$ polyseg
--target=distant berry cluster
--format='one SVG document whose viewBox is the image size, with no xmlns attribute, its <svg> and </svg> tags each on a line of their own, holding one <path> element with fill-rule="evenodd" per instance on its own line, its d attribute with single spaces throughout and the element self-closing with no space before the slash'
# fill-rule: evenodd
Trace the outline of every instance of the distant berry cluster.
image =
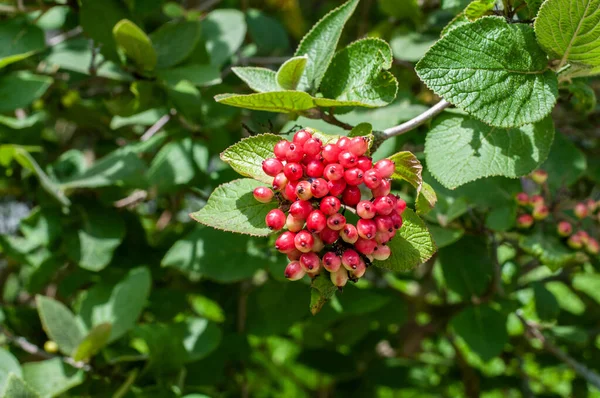
<svg viewBox="0 0 600 398">
<path fill-rule="evenodd" d="M 365 137 L 341 137 L 337 142 L 325 145 L 308 129 L 302 129 L 295 133 L 292 141 L 281 140 L 274 147 L 275 158 L 264 159 L 262 167 L 266 174 L 273 177 L 273 190 L 267 187 L 259 187 L 254 190 L 255 199 L 264 203 L 272 201 L 277 192 L 280 206 L 267 214 L 265 221 L 269 229 L 276 230 L 288 229 L 276 239 L 275 247 L 291 261 L 285 269 L 285 277 L 291 280 L 299 280 L 307 274 L 312 278 L 326 270 L 330 275 L 331 281 L 341 289 L 349 280 L 356 281 L 365 274 L 367 266 L 374 260 L 385 260 L 392 254 L 387 244 L 401 227 L 403 222 L 401 214 L 407 206 L 405 201 L 391 194 L 391 177 L 395 169 L 394 163 L 387 158 L 374 163 L 367 155 L 369 140 Z M 346 220 L 347 212 L 355 212 L 359 219 L 355 226 Z M 365 192 L 371 191 L 372 198 L 363 201 L 360 186 L 365 186 Z"/>
</svg>

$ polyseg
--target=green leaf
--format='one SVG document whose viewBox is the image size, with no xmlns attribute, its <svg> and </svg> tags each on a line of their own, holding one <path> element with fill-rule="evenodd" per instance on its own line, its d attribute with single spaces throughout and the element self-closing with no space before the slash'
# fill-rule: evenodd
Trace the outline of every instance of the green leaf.
<svg viewBox="0 0 600 398">
<path fill-rule="evenodd" d="M 223 283 L 230 283 L 250 278 L 260 269 L 264 268 L 268 262 L 264 252 L 257 247 L 258 242 L 246 236 L 221 231 L 211 228 L 200 226 L 176 242 L 168 251 L 161 262 L 162 266 L 176 268 L 193 280 L 197 280 L 203 277 Z"/>
<path fill-rule="evenodd" d="M 281 112 L 285 113 L 296 112 L 310 109 L 315 107 L 316 105 L 311 96 L 305 92 L 295 91 L 277 91 L 275 92 L 259 93 L 247 95 L 227 94 L 222 94 L 215 96 L 215 100 L 220 103 L 237 107 L 255 110 L 260 110 L 272 112 Z"/>
<path fill-rule="evenodd" d="M 43 209 L 39 207 L 33 209 L 29 216 L 21 221 L 19 228 L 28 241 L 38 246 L 48 246 L 56 240 L 60 235 L 62 230 L 59 213 L 50 209 Z"/>
<path fill-rule="evenodd" d="M 533 287 L 535 302 L 536 313 L 541 320 L 547 321 L 551 321 L 557 318 L 560 312 L 560 308 L 557 300 L 555 296 L 541 283 L 534 283 Z"/>
<path fill-rule="evenodd" d="M 407 151 L 399 152 L 387 158 L 394 162 L 395 169 L 391 179 L 408 181 L 417 191 L 419 193 L 423 184 L 422 175 L 423 166 L 412 152 Z"/>
<path fill-rule="evenodd" d="M 469 236 L 465 236 L 456 243 L 444 248 L 439 251 L 439 259 L 442 269 L 444 277 L 449 288 L 465 299 L 469 299 L 473 296 L 482 296 L 488 288 L 492 279 L 493 271 L 492 259 L 489 252 L 484 239 Z"/>
<path fill-rule="evenodd" d="M 453 18 L 444 28 L 441 33 L 441 37 L 442 37 L 446 36 L 449 32 L 461 26 L 471 23 L 468 18 L 463 14 L 465 13 L 460 13 Z"/>
<path fill-rule="evenodd" d="M 322 308 L 335 294 L 338 289 L 331 281 L 327 274 L 324 274 L 317 277 L 312 280 L 311 285 L 310 311 L 314 315 L 320 312 Z"/>
<path fill-rule="evenodd" d="M 190 304 L 194 312 L 198 315 L 202 317 L 215 322 L 220 323 L 224 322 L 226 320 L 226 316 L 223 309 L 219 303 L 205 296 L 197 295 L 191 295 L 189 299 Z"/>
<path fill-rule="evenodd" d="M 77 321 L 75 316 L 64 304 L 49 297 L 37 295 L 36 298 L 36 305 L 44 329 L 49 338 L 57 343 L 58 347 L 64 354 L 69 356 L 73 354 L 77 347 L 84 337 L 84 333 Z"/>
<path fill-rule="evenodd" d="M 145 70 L 151 70 L 155 68 L 157 64 L 157 54 L 148 35 L 135 24 L 127 19 L 123 19 L 116 24 L 113 29 L 114 38 L 118 45 L 123 49 L 127 56 L 133 60 L 138 66 Z"/>
<path fill-rule="evenodd" d="M 70 259 L 86 270 L 97 272 L 105 268 L 111 261 L 115 250 L 121 243 L 125 235 L 125 224 L 122 217 L 116 210 L 99 207 L 88 206 L 84 211 L 82 208 L 83 227 L 76 232 L 72 231 L 66 243 L 66 252 Z"/>
<path fill-rule="evenodd" d="M 564 266 L 582 261 L 582 257 L 569 249 L 555 237 L 550 235 L 542 235 L 541 233 L 528 236 L 523 236 L 519 242 L 519 246 L 526 252 L 537 257 L 541 262 L 553 271 L 557 270 Z"/>
<path fill-rule="evenodd" d="M 331 11 L 315 24 L 309 32 L 304 37 L 300 43 L 294 55 L 297 56 L 308 56 L 308 61 L 299 86 L 299 90 L 314 92 L 318 89 L 334 55 L 343 27 L 354 11 L 359 1 L 360 0 L 350 0 L 337 8 Z"/>
<path fill-rule="evenodd" d="M 416 70 L 419 76 L 435 93 L 484 122 L 497 127 L 516 127 L 540 121 L 550 113 L 554 106 L 558 93 L 557 76 L 548 67 L 546 55 L 536 42 L 533 29 L 526 24 L 508 24 L 503 18 L 491 17 L 484 17 L 470 24 L 458 27 L 449 32 L 433 46 L 416 66 Z"/>
<path fill-rule="evenodd" d="M 44 32 L 36 26 L 32 25 L 21 19 L 9 19 L 3 21 L 0 27 L 0 69 L 12 63 L 17 62 L 30 56 L 45 47 Z"/>
<path fill-rule="evenodd" d="M 70 389 L 84 382 L 84 376 L 83 371 L 74 368 L 66 364 L 59 358 L 54 358 L 48 360 L 23 364 L 22 368 L 23 372 L 23 379 L 29 386 L 40 394 L 42 398 L 49 398 L 59 396 Z"/>
<path fill-rule="evenodd" d="M 546 288 L 555 296 L 561 309 L 569 312 L 575 315 L 582 315 L 586 310 L 586 305 L 572 289 L 563 283 L 557 281 L 553 281 L 545 284 Z"/>
<path fill-rule="evenodd" d="M 432 186 L 424 182 L 423 181 L 421 189 L 418 193 L 416 201 L 416 206 L 417 214 L 426 214 L 433 209 L 437 202 L 437 196 Z"/>
<path fill-rule="evenodd" d="M 398 30 L 393 33 L 389 44 L 393 52 L 395 59 L 412 62 L 420 60 L 433 44 L 438 40 L 437 36 L 411 31 Z"/>
<path fill-rule="evenodd" d="M 568 84 L 567 89 L 572 96 L 570 101 L 576 111 L 585 114 L 589 114 L 595 111 L 597 104 L 597 98 L 594 89 L 581 79 L 578 79 Z"/>
<path fill-rule="evenodd" d="M 275 157 L 273 150 L 276 143 L 283 138 L 272 134 L 261 134 L 243 139 L 223 151 L 220 156 L 222 160 L 230 165 L 235 171 L 244 176 L 253 178 L 257 180 L 270 185 L 273 181 L 273 177 L 268 176 L 262 169 L 262 162 L 266 159 Z"/>
<path fill-rule="evenodd" d="M 244 15 L 241 11 L 232 9 L 219 9 L 210 12 L 202 22 L 202 36 L 206 43 L 206 49 L 210 57 L 211 64 L 220 67 L 235 54 L 242 44 L 246 34 L 246 24 Z"/>
<path fill-rule="evenodd" d="M 109 343 L 118 339 L 133 328 L 143 309 L 149 296 L 152 281 L 150 273 L 146 267 L 139 267 L 131 270 L 120 282 L 113 286 L 106 284 L 99 284 L 88 290 L 81 304 L 79 314 L 81 318 L 88 328 L 92 329 L 107 323 L 113 325 L 110 334 Z"/>
<path fill-rule="evenodd" d="M 255 188 L 262 185 L 260 182 L 249 179 L 238 179 L 217 187 L 210 197 L 206 205 L 201 210 L 189 215 L 196 221 L 211 227 L 225 231 L 258 236 L 266 236 L 272 232 L 266 227 L 265 218 L 268 212 L 278 206 L 275 202 L 264 204 L 256 201 L 252 193 Z"/>
<path fill-rule="evenodd" d="M 483 177 L 502 176 L 514 178 L 526 175 L 535 169 L 548 157 L 554 136 L 554 126 L 551 118 L 549 117 L 538 123 L 517 128 L 502 129 L 489 126 L 481 122 L 463 115 L 447 114 L 436 118 L 426 138 L 425 151 L 428 168 L 435 178 L 446 187 L 452 189 Z"/>
<path fill-rule="evenodd" d="M 392 254 L 386 261 L 375 261 L 374 265 L 378 267 L 387 269 L 398 272 L 402 272 L 407 271 L 423 263 L 432 257 L 436 250 L 432 237 L 422 219 L 418 216 L 410 209 L 406 209 L 402 214 L 403 220 L 403 224 L 397 234 L 391 241 L 389 245 Z"/>
<path fill-rule="evenodd" d="M 278 85 L 282 88 L 286 90 L 296 90 L 297 87 L 304 72 L 308 59 L 306 56 L 300 56 L 291 58 L 281 65 L 276 75 L 276 80 Z"/>
<path fill-rule="evenodd" d="M 368 38 L 354 42 L 336 54 L 327 70 L 321 85 L 321 91 L 324 97 L 344 101 L 356 102 L 369 107 L 386 106 L 394 100 L 398 89 L 398 84 L 394 76 L 386 70 L 391 68 L 393 59 L 392 50 L 385 41 L 373 38 Z"/>
<path fill-rule="evenodd" d="M 166 23 L 150 35 L 150 39 L 156 53 L 157 60 L 156 63 L 156 68 L 163 69 L 172 67 L 184 61 L 194 50 L 200 39 L 201 27 L 199 22 L 195 21 L 182 21 L 180 22 L 174 22 Z"/>
<path fill-rule="evenodd" d="M 220 84 L 222 81 L 219 69 L 212 65 L 192 64 L 190 65 L 185 65 L 158 71 L 157 76 L 165 81 L 167 85 L 175 87 L 180 81 L 187 81 L 198 87 L 205 87 Z"/>
<path fill-rule="evenodd" d="M 222 335 L 220 328 L 215 324 L 205 319 L 190 317 L 181 325 L 183 330 L 181 340 L 188 355 L 186 361 L 192 362 L 204 358 L 218 347 L 221 341 Z"/>
<path fill-rule="evenodd" d="M 22 377 L 22 373 L 20 365 L 17 359 L 7 350 L 3 348 L 0 348 L 0 391 L 2 391 L 7 384 L 11 374 L 18 377 Z M 7 396 L 6 393 L 2 396 Z"/>
<path fill-rule="evenodd" d="M 476 20 L 486 15 L 490 15 L 490 13 L 494 8 L 497 0 L 474 0 L 468 5 L 464 11 L 464 15 L 471 21 Z"/>
<path fill-rule="evenodd" d="M 542 47 L 550 56 L 561 60 L 559 67 L 569 62 L 573 62 L 593 66 L 600 66 L 600 0 L 548 0 L 543 3 L 535 20 L 534 26 L 538 41 Z"/>
<path fill-rule="evenodd" d="M 418 0 L 378 0 L 378 4 L 382 11 L 388 15 L 397 19 L 410 19 L 416 24 L 420 22 L 420 18 L 422 14 Z"/>
<path fill-rule="evenodd" d="M 463 338 L 466 343 L 474 352 L 478 354 L 483 361 L 487 362 L 501 353 L 506 343 L 508 343 L 508 335 L 506 329 L 506 316 L 500 312 L 486 305 L 468 307 L 452 319 L 450 324 L 458 335 Z"/>
<path fill-rule="evenodd" d="M 568 139 L 562 134 L 556 134 L 548 159 L 539 167 L 548 172 L 549 177 L 547 182 L 551 190 L 555 191 L 561 187 L 568 187 L 574 183 L 584 174 L 587 167 L 587 163 L 585 155 Z"/>
<path fill-rule="evenodd" d="M 258 67 L 233 67 L 232 71 L 252 89 L 257 92 L 266 92 L 281 91 L 281 87 L 278 86 L 276 78 L 276 72 L 266 68 Z"/>
<path fill-rule="evenodd" d="M 41 398 L 39 394 L 29 387 L 20 377 L 20 376 L 14 373 L 9 373 L 6 380 L 6 384 L 2 392 L 2 397 L 9 398 Z"/>
<path fill-rule="evenodd" d="M 26 108 L 34 101 L 42 96 L 47 90 L 53 82 L 52 78 L 45 76 L 37 75 L 24 71 L 17 71 L 0 77 L 0 113 L 9 112 L 19 108 Z"/>
<path fill-rule="evenodd" d="M 348 133 L 348 137 L 367 136 L 371 135 L 373 130 L 372 124 L 364 122 L 357 125 Z"/>
<path fill-rule="evenodd" d="M 463 237 L 465 231 L 462 229 L 453 229 L 436 225 L 430 224 L 428 228 L 438 249 L 441 249 L 452 244 L 456 242 Z"/>
<path fill-rule="evenodd" d="M 574 274 L 572 282 L 573 286 L 576 290 L 584 293 L 600 304 L 600 274 Z"/>
<path fill-rule="evenodd" d="M 108 342 L 111 333 L 112 325 L 109 323 L 103 323 L 94 327 L 82 340 L 73 353 L 73 359 L 76 361 L 87 361 L 99 352 Z"/>
<path fill-rule="evenodd" d="M 116 45 L 113 34 L 113 27 L 120 21 L 129 17 L 129 14 L 123 3 L 117 0 L 105 0 L 101 2 L 94 0 L 81 0 L 80 7 L 79 21 L 86 35 L 92 39 L 97 45 L 101 45 L 102 52 L 112 60 L 117 60 Z"/>
<path fill-rule="evenodd" d="M 265 13 L 257 9 L 249 9 L 246 14 L 246 20 L 248 27 L 248 31 L 253 43 L 257 45 L 258 55 L 283 55 L 288 53 L 289 43 L 288 34 L 281 22 L 276 19 L 269 16 Z"/>
</svg>

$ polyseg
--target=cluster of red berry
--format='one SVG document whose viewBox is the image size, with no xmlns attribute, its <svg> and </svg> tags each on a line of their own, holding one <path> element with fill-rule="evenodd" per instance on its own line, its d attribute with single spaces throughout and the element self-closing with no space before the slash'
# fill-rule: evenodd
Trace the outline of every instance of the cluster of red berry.
<svg viewBox="0 0 600 398">
<path fill-rule="evenodd" d="M 267 187 L 259 187 L 254 190 L 254 196 L 259 202 L 267 203 L 274 199 L 276 190 L 280 206 L 266 214 L 266 225 L 273 230 L 288 229 L 276 239 L 275 247 L 291 261 L 285 269 L 285 277 L 291 280 L 297 280 L 308 274 L 312 279 L 324 270 L 329 272 L 332 283 L 341 288 L 350 280 L 354 281 L 363 276 L 368 265 L 374 260 L 386 260 L 391 254 L 390 249 L 386 244 L 393 238 L 403 222 L 401 215 L 406 207 L 406 202 L 391 194 L 391 177 L 395 169 L 394 163 L 386 158 L 374 163 L 367 155 L 369 140 L 365 137 L 341 137 L 337 142 L 325 145 L 308 129 L 302 129 L 295 133 L 292 141 L 281 140 L 274 147 L 275 158 L 265 159 L 262 165 L 264 172 L 273 178 L 273 190 Z M 359 219 L 355 226 L 346 221 L 345 211 L 356 213 Z M 364 185 L 372 194 L 371 200 L 363 200 L 360 186 Z"/>
</svg>

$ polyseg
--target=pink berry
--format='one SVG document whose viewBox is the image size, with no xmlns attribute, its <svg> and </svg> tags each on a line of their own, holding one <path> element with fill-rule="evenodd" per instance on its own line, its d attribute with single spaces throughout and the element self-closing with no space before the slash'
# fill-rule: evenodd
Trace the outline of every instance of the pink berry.
<svg viewBox="0 0 600 398">
<path fill-rule="evenodd" d="M 314 156 L 320 153 L 322 149 L 322 144 L 321 140 L 317 138 L 311 137 L 304 143 L 303 147 L 304 151 L 307 156 Z"/>
<path fill-rule="evenodd" d="M 312 134 L 307 130 L 305 129 L 301 129 L 294 134 L 293 141 L 294 143 L 299 145 L 302 146 L 311 138 L 312 138 Z"/>
<path fill-rule="evenodd" d="M 321 238 L 319 233 L 314 233 L 312 234 L 314 241 L 313 247 L 312 251 L 316 253 L 320 253 L 324 248 L 325 245 L 322 239 Z"/>
<path fill-rule="evenodd" d="M 344 176 L 344 169 L 340 164 L 336 163 L 331 163 L 324 168 L 323 175 L 327 180 L 332 181 L 336 181 L 342 179 Z"/>
<path fill-rule="evenodd" d="M 345 180 L 339 180 L 335 181 L 329 181 L 328 184 L 329 194 L 333 196 L 338 196 L 342 194 L 346 188 L 347 185 Z"/>
<path fill-rule="evenodd" d="M 391 193 L 391 180 L 389 179 L 382 179 L 380 184 L 376 189 L 372 189 L 372 193 L 373 197 L 386 196 Z"/>
<path fill-rule="evenodd" d="M 397 198 L 396 207 L 396 212 L 400 215 L 403 213 L 407 206 L 407 202 L 400 198 Z"/>
<path fill-rule="evenodd" d="M 325 228 L 320 234 L 320 238 L 321 238 L 324 244 L 332 244 L 338 239 L 340 234 L 338 230 L 333 230 L 329 228 Z"/>
<path fill-rule="evenodd" d="M 286 160 L 289 162 L 299 162 L 303 159 L 304 155 L 304 152 L 301 146 L 297 144 L 293 143 L 291 144 L 290 144 L 289 148 L 286 154 Z"/>
<path fill-rule="evenodd" d="M 365 239 L 373 239 L 377 231 L 377 226 L 374 220 L 364 219 L 360 219 L 357 224 L 357 230 L 359 236 Z"/>
<path fill-rule="evenodd" d="M 584 244 L 582 240 L 580 235 L 576 234 L 570 236 L 567 242 L 568 246 L 573 249 L 578 250 L 582 248 Z"/>
<path fill-rule="evenodd" d="M 375 260 L 382 261 L 386 260 L 390 257 L 391 253 L 391 251 L 390 247 L 386 246 L 376 246 L 376 247 L 373 253 L 373 256 Z"/>
<path fill-rule="evenodd" d="M 342 256 L 342 264 L 346 269 L 350 271 L 357 268 L 361 259 L 359 255 L 356 251 L 351 249 L 346 249 L 348 250 L 345 250 Z"/>
<path fill-rule="evenodd" d="M 364 183 L 367 188 L 371 189 L 375 189 L 381 185 L 381 179 L 378 172 L 374 169 L 370 169 L 364 172 Z"/>
<path fill-rule="evenodd" d="M 269 229 L 274 230 L 281 230 L 285 224 L 286 218 L 284 212 L 279 209 L 272 209 L 267 215 L 265 219 L 266 224 Z"/>
<path fill-rule="evenodd" d="M 396 229 L 396 230 L 401 228 L 403 223 L 403 219 L 401 215 L 393 212 L 390 216 L 394 229 Z"/>
<path fill-rule="evenodd" d="M 329 193 L 328 185 L 327 181 L 322 178 L 317 178 L 311 182 L 311 190 L 313 197 L 320 198 L 324 197 L 325 196 Z"/>
<path fill-rule="evenodd" d="M 573 229 L 572 225 L 568 222 L 566 221 L 562 221 L 558 223 L 557 228 L 557 232 L 560 236 L 565 237 L 570 236 L 573 230 Z"/>
<path fill-rule="evenodd" d="M 322 259 L 323 266 L 327 271 L 332 272 L 336 272 L 340 269 L 341 265 L 341 259 L 336 253 L 332 252 L 326 252 Z"/>
<path fill-rule="evenodd" d="M 395 204 L 392 199 L 391 199 L 387 196 L 383 196 L 385 197 L 377 197 L 374 201 L 373 203 L 377 214 L 382 215 L 387 215 L 391 214 L 394 209 L 395 205 Z"/>
<path fill-rule="evenodd" d="M 362 258 L 359 257 L 359 262 L 356 268 L 349 271 L 349 278 L 354 278 L 352 279 L 356 280 L 360 278 L 365 275 L 366 269 L 366 265 Z"/>
<path fill-rule="evenodd" d="M 549 209 L 546 205 L 542 205 L 540 206 L 536 206 L 533 210 L 532 215 L 535 220 L 542 220 L 548 217 L 549 213 Z"/>
<path fill-rule="evenodd" d="M 274 153 L 277 159 L 281 161 L 283 161 L 287 160 L 287 153 L 289 149 L 290 145 L 290 142 L 286 140 L 280 140 L 274 147 Z"/>
<path fill-rule="evenodd" d="M 390 233 L 394 231 L 394 224 L 392 220 L 391 216 L 377 216 L 374 220 L 376 224 L 377 228 L 377 231 L 388 232 Z"/>
<path fill-rule="evenodd" d="M 336 144 L 338 148 L 342 151 L 349 149 L 350 144 L 351 142 L 350 138 L 346 137 L 341 137 L 337 142 Z"/>
<path fill-rule="evenodd" d="M 369 239 L 359 238 L 355 244 L 356 245 L 354 245 L 357 251 L 363 254 L 368 255 L 372 254 L 377 246 L 377 242 L 373 239 Z"/>
<path fill-rule="evenodd" d="M 303 175 L 303 169 L 301 165 L 297 163 L 292 162 L 288 162 L 285 166 L 283 170 L 285 175 L 288 179 L 290 181 L 297 181 L 301 179 Z"/>
<path fill-rule="evenodd" d="M 291 261 L 286 267 L 284 273 L 285 278 L 291 281 L 295 281 L 300 279 L 305 276 L 305 272 L 298 261 Z"/>
<path fill-rule="evenodd" d="M 368 149 L 368 145 L 369 141 L 368 138 L 364 137 L 360 136 L 362 137 L 355 137 L 350 140 L 349 151 L 358 156 L 361 156 L 365 154 Z"/>
<path fill-rule="evenodd" d="M 580 202 L 575 205 L 574 210 L 575 216 L 580 219 L 586 218 L 588 215 L 588 207 L 585 203 L 581 202 Z"/>
<path fill-rule="evenodd" d="M 288 214 L 287 218 L 286 219 L 286 225 L 285 225 L 288 230 L 292 232 L 298 232 L 302 230 L 304 226 L 305 222 L 303 219 L 299 219 L 295 218 L 292 214 Z"/>
<path fill-rule="evenodd" d="M 273 191 L 270 188 L 262 186 L 254 189 L 253 194 L 254 198 L 258 201 L 262 203 L 269 203 L 272 199 L 274 195 Z"/>
<path fill-rule="evenodd" d="M 340 200 L 337 198 L 333 196 L 327 196 L 321 200 L 320 206 L 320 210 L 326 215 L 328 216 L 332 215 L 336 213 L 340 210 L 341 204 Z"/>
<path fill-rule="evenodd" d="M 526 229 L 530 228 L 533 224 L 534 220 L 532 216 L 528 214 L 523 214 L 517 218 L 517 227 L 521 229 Z"/>
<path fill-rule="evenodd" d="M 545 202 L 544 198 L 540 195 L 532 195 L 530 199 L 530 204 L 534 206 L 544 205 L 545 203 Z"/>
<path fill-rule="evenodd" d="M 340 230 L 346 225 L 346 221 L 345 217 L 341 214 L 337 213 L 332 215 L 327 218 L 327 227 L 333 230 L 339 231 Z"/>
<path fill-rule="evenodd" d="M 323 176 L 324 172 L 325 166 L 322 161 L 316 160 L 312 160 L 307 163 L 306 168 L 306 172 L 307 176 L 311 177 L 316 178 Z"/>
<path fill-rule="evenodd" d="M 294 248 L 294 249 L 286 254 L 288 259 L 291 261 L 297 261 L 299 260 L 302 253 L 303 252 L 301 252 Z"/>
<path fill-rule="evenodd" d="M 589 238 L 585 246 L 585 250 L 590 254 L 592 255 L 596 255 L 600 254 L 600 244 L 597 240 L 593 238 Z"/>
<path fill-rule="evenodd" d="M 374 167 L 379 173 L 382 178 L 390 178 L 393 174 L 395 170 L 395 166 L 394 162 L 388 159 L 382 159 L 375 163 Z"/>
<path fill-rule="evenodd" d="M 336 271 L 330 273 L 330 278 L 332 283 L 340 289 L 345 286 L 349 278 L 348 277 L 348 273 L 346 269 L 342 268 L 341 268 Z"/>
<path fill-rule="evenodd" d="M 300 260 L 300 264 L 305 272 L 311 274 L 315 274 L 319 271 L 320 267 L 320 259 L 316 253 L 305 253 L 301 255 Z"/>
<path fill-rule="evenodd" d="M 273 184 L 273 189 L 279 191 L 285 190 L 286 185 L 288 184 L 288 180 L 284 173 L 283 172 L 278 174 L 274 177 Z"/>
<path fill-rule="evenodd" d="M 351 168 L 356 166 L 357 165 L 358 157 L 351 152 L 349 151 L 344 151 L 342 152 L 341 152 L 338 158 L 340 164 L 345 168 Z"/>
<path fill-rule="evenodd" d="M 314 239 L 312 235 L 306 230 L 302 230 L 296 234 L 294 241 L 295 243 L 296 249 L 304 253 L 307 253 L 313 250 L 312 249 L 314 244 Z"/>
<path fill-rule="evenodd" d="M 297 199 L 296 190 L 298 183 L 299 182 L 288 182 L 285 187 L 283 192 L 284 198 L 291 202 L 298 200 Z"/>
<path fill-rule="evenodd" d="M 299 199 L 303 201 L 307 201 L 311 199 L 313 195 L 312 196 L 311 184 L 308 180 L 303 180 L 298 183 L 296 187 L 296 194 Z"/>
<path fill-rule="evenodd" d="M 343 203 L 349 206 L 354 206 L 360 202 L 361 198 L 361 194 L 360 189 L 356 186 L 347 186 L 342 195 L 342 199 Z M 331 188 L 330 191 L 331 193 Z"/>
<path fill-rule="evenodd" d="M 387 243 L 392 239 L 395 234 L 395 230 L 393 233 L 385 232 L 378 231 L 375 236 L 374 240 L 378 243 L 376 244 L 382 245 Z"/>
<path fill-rule="evenodd" d="M 313 208 L 310 202 L 301 200 L 300 200 L 291 204 L 289 211 L 292 216 L 298 219 L 305 220 L 307 219 L 308 215 L 312 212 Z"/>
<path fill-rule="evenodd" d="M 355 226 L 351 224 L 346 224 L 342 230 L 340 232 L 340 237 L 346 242 L 352 244 L 356 243 L 359 237 L 358 234 L 357 230 Z"/>
<path fill-rule="evenodd" d="M 275 247 L 279 252 L 284 253 L 288 253 L 294 250 L 295 246 L 294 240 L 296 233 L 289 231 L 285 231 L 278 237 L 275 243 Z"/>
<path fill-rule="evenodd" d="M 322 151 L 322 155 L 325 161 L 329 163 L 337 163 L 339 154 L 341 153 L 341 150 L 335 145 L 331 144 L 327 144 L 323 149 Z"/>
<path fill-rule="evenodd" d="M 362 183 L 363 181 L 363 173 L 361 169 L 354 167 L 356 168 L 347 169 L 344 174 L 344 177 L 348 185 L 358 185 Z"/>
<path fill-rule="evenodd" d="M 368 200 L 362 200 L 356 205 L 357 215 L 362 218 L 365 219 L 370 219 L 374 217 L 375 217 L 376 213 L 374 206 L 372 202 Z"/>
<path fill-rule="evenodd" d="M 313 210 L 309 215 L 307 219 L 306 224 L 307 228 L 310 232 L 315 233 L 321 232 L 327 225 L 327 216 L 319 210 Z"/>
<path fill-rule="evenodd" d="M 524 206 L 528 204 L 529 204 L 529 197 L 525 192 L 521 192 L 516 195 L 516 200 L 518 205 Z"/>
<path fill-rule="evenodd" d="M 270 176 L 274 177 L 283 170 L 283 165 L 280 160 L 279 160 L 275 158 L 268 158 L 270 159 L 265 159 L 262 163 L 262 168 L 265 173 Z"/>
</svg>

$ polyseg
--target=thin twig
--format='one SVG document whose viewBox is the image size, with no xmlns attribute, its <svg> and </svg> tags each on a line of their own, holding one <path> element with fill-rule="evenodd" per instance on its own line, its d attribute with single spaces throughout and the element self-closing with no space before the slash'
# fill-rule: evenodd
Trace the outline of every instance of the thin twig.
<svg viewBox="0 0 600 398">
<path fill-rule="evenodd" d="M 53 37 L 47 40 L 47 44 L 50 48 L 51 47 L 55 46 L 65 41 L 77 36 L 83 32 L 83 28 L 80 26 L 78 26 L 68 31 Z"/>
<path fill-rule="evenodd" d="M 384 130 L 383 133 L 384 139 L 404 134 L 416 128 L 425 123 L 440 113 L 447 108 L 452 105 L 448 101 L 442 100 L 435 105 L 416 117 L 408 121 L 397 126 L 392 127 Z"/>
<path fill-rule="evenodd" d="M 163 116 L 156 122 L 144 133 L 140 139 L 141 141 L 145 141 L 149 140 L 152 136 L 162 129 L 170 120 L 171 118 L 171 114 L 173 114 L 172 110 L 171 113 Z"/>
<path fill-rule="evenodd" d="M 574 359 L 562 350 L 549 341 L 541 332 L 535 324 L 526 320 L 522 315 L 520 311 L 516 311 L 517 316 L 526 328 L 530 334 L 532 336 L 539 340 L 542 344 L 544 349 L 569 366 L 579 375 L 585 379 L 591 384 L 600 390 L 600 375 Z"/>
<path fill-rule="evenodd" d="M 118 208 L 132 207 L 138 204 L 144 200 L 148 197 L 148 192 L 144 190 L 135 190 L 133 193 L 126 197 L 115 202 L 114 201 L 114 206 Z"/>
<path fill-rule="evenodd" d="M 202 4 L 198 7 L 197 8 L 198 11 L 206 11 L 212 7 L 218 4 L 221 0 L 208 0 Z"/>
<path fill-rule="evenodd" d="M 353 126 L 338 119 L 331 113 L 327 113 L 322 110 L 318 108 L 312 108 L 302 113 L 302 115 L 308 118 L 313 119 L 321 119 L 330 124 L 340 127 L 345 130 L 352 130 Z"/>
</svg>

